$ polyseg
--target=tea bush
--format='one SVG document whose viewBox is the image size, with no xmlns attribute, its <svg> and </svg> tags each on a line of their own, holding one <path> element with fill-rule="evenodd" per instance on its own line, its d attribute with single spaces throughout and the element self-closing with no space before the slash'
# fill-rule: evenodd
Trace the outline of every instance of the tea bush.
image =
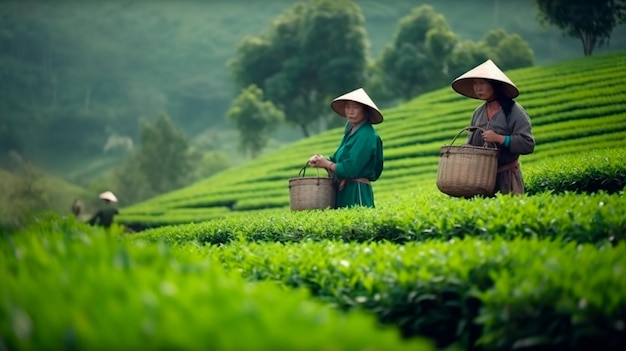
<svg viewBox="0 0 626 351">
<path fill-rule="evenodd" d="M 552 194 L 546 192 L 531 196 L 511 196 L 499 195 L 494 198 L 481 198 L 467 199 L 451 198 L 438 193 L 408 194 L 376 209 L 362 208 L 292 212 L 286 210 L 261 213 L 250 213 L 245 216 L 233 216 L 195 224 L 162 227 L 148 230 L 135 234 L 136 238 L 156 242 L 180 243 L 190 241 L 218 245 L 226 244 L 235 240 L 281 242 L 293 242 L 308 240 L 340 240 L 350 242 L 385 241 L 400 243 L 433 239 L 444 240 L 455 238 L 474 237 L 486 239 L 497 238 L 542 238 L 589 243 L 617 242 L 625 239 L 626 227 L 626 199 L 620 194 L 609 194 L 602 192 L 586 195 L 572 193 Z"/>
<path fill-rule="evenodd" d="M 66 220 L 48 219 L 25 231 L 0 238 L 0 350 L 91 350 L 98 349 L 121 350 L 145 349 L 286 350 L 434 350 L 428 341 L 402 339 L 395 328 L 377 326 L 375 319 L 361 311 L 342 313 L 311 299 L 306 289 L 283 289 L 272 282 L 246 282 L 239 273 L 225 271 L 220 263 L 202 253 L 161 245 L 138 245 L 124 240 L 118 228 L 108 233 Z"/>
</svg>

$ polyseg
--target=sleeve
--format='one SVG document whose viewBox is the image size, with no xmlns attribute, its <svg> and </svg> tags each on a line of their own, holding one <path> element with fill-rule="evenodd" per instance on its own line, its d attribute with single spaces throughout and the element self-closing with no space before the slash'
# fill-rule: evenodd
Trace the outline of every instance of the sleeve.
<svg viewBox="0 0 626 351">
<path fill-rule="evenodd" d="M 530 119 L 527 113 L 520 105 L 516 103 L 511 111 L 510 116 L 509 114 L 511 129 L 509 151 L 513 154 L 529 154 L 534 151 L 535 143 L 534 137 L 532 133 L 532 128 Z"/>
<path fill-rule="evenodd" d="M 477 129 L 473 130 L 474 131 L 469 131 L 465 144 L 480 146 L 484 144 L 484 141 L 482 137 L 482 133 Z M 474 110 L 471 121 L 469 126 L 475 127 L 479 127 L 478 118 L 480 109 L 482 105 Z"/>
<path fill-rule="evenodd" d="M 384 160 L 383 149 L 383 144 L 382 140 L 378 135 L 376 139 L 377 145 L 375 152 L 375 176 L 374 180 L 377 180 L 381 175 L 383 171 Z"/>
</svg>

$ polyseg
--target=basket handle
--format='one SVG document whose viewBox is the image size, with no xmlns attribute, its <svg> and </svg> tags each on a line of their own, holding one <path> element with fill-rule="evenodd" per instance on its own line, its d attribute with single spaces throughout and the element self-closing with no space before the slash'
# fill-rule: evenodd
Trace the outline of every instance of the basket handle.
<svg viewBox="0 0 626 351">
<path fill-rule="evenodd" d="M 467 126 L 469 127 L 462 128 L 453 139 L 450 145 L 451 146 L 454 144 L 455 140 L 459 137 L 461 133 L 465 131 L 472 132 L 476 130 L 480 130 L 482 132 L 486 131 L 482 128 L 474 126 Z M 489 147 L 497 149 L 497 146 L 493 143 L 489 143 L 485 142 L 483 146 L 484 147 Z"/>
<path fill-rule="evenodd" d="M 298 174 L 301 177 L 305 177 L 306 173 L 306 169 L 311 166 L 309 166 L 308 161 L 307 162 L 300 170 Z M 317 175 L 319 178 L 319 167 L 315 167 L 317 170 Z M 327 172 L 330 177 L 330 172 L 329 174 L 327 168 L 326 170 Z"/>
</svg>

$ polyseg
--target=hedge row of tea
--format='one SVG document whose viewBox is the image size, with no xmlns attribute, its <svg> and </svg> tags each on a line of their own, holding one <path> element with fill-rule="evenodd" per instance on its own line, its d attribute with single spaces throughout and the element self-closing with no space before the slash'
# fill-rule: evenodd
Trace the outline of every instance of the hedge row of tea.
<svg viewBox="0 0 626 351">
<path fill-rule="evenodd" d="M 592 193 L 603 191 L 610 193 L 615 193 L 623 190 L 626 186 L 626 148 L 614 148 L 583 152 L 575 155 L 567 155 L 536 163 L 525 170 L 526 192 L 532 196 L 547 192 L 558 194 L 566 192 L 579 193 Z M 423 208 L 414 208 L 414 213 L 427 213 L 435 218 L 444 213 L 450 213 L 450 208 L 465 206 L 465 202 L 445 196 L 437 191 L 432 189 L 407 186 L 408 180 L 397 185 L 388 186 L 405 195 L 396 195 L 392 196 L 376 193 L 378 208 L 387 213 L 385 209 L 394 205 L 399 197 L 411 196 L 415 199 L 408 199 L 407 203 L 424 204 Z M 222 217 L 231 210 L 224 206 L 220 208 L 173 208 L 167 212 L 156 210 L 149 215 L 127 214 L 125 218 L 136 223 L 147 222 L 154 226 L 164 226 L 170 224 L 183 224 L 201 222 L 205 219 Z M 262 210 L 256 209 L 261 205 L 261 201 L 271 201 L 271 199 L 250 198 L 246 200 L 241 200 L 239 205 L 245 208 L 231 214 L 227 217 L 237 217 L 259 213 L 276 213 L 281 215 L 290 216 L 289 210 L 282 208 L 278 209 Z M 557 205 L 569 208 L 567 201 L 578 201 L 568 197 L 561 200 L 563 204 Z M 438 213 L 431 208 L 432 203 L 439 204 L 437 211 L 443 211 Z M 532 200 L 539 206 L 544 197 Z M 459 207 L 458 212 L 462 213 L 467 210 Z M 275 193 L 274 197 L 282 201 Z M 250 193 L 255 194 L 254 190 L 250 189 Z M 390 211 L 397 211 L 394 206 Z M 203 228 L 201 227 L 190 226 L 190 228 Z M 191 198 L 190 203 L 195 202 Z M 196 229 L 190 230 L 196 233 Z M 237 218 L 232 221 L 237 222 Z"/>
<path fill-rule="evenodd" d="M 534 118 L 538 143 L 537 152 L 522 159 L 529 194 L 523 196 L 463 199 L 446 197 L 434 188 L 439 147 L 463 127 L 476 103 L 441 90 L 385 113 L 387 120 L 379 127 L 387 146 L 385 175 L 375 186 L 377 209 L 358 208 L 329 211 L 294 212 L 288 211 L 287 178 L 295 176 L 311 151 L 321 146 L 332 151 L 339 139 L 336 130 L 296 143 L 293 147 L 219 174 L 195 185 L 123 211 L 125 216 L 138 218 L 138 222 L 164 224 L 221 217 L 203 223 L 161 227 L 123 237 L 118 226 L 108 234 L 69 220 L 42 219 L 37 227 L 0 240 L 0 349 L 123 349 L 146 348 L 184 349 L 212 347 L 219 350 L 264 349 L 430 349 L 416 335 L 433 340 L 439 348 L 450 345 L 469 350 L 620 349 L 626 348 L 626 275 L 626 204 L 624 198 L 626 134 L 619 122 L 626 111 L 616 112 L 610 108 L 623 105 L 623 62 L 626 55 L 610 55 L 510 73 L 524 90 L 524 104 L 529 111 L 542 109 L 542 117 Z"/>
<path fill-rule="evenodd" d="M 524 169 L 526 189 L 529 196 L 544 192 L 560 193 L 568 191 L 582 193 L 591 193 L 603 190 L 612 193 L 622 190 L 626 185 L 626 147 L 614 147 L 557 156 L 532 164 Z M 191 223 L 228 216 L 247 215 L 251 213 L 264 212 L 263 208 L 269 203 L 282 204 L 283 200 L 281 196 L 282 191 L 274 192 L 265 188 L 255 189 L 256 184 L 252 183 L 240 188 L 248 195 L 241 195 L 237 211 L 232 211 L 228 204 L 234 200 L 225 194 L 215 194 L 216 202 L 221 201 L 222 207 L 201 207 L 206 198 L 181 200 L 186 202 L 188 207 L 176 201 L 170 202 L 171 209 L 167 211 L 156 206 L 144 213 L 124 213 L 124 222 L 133 226 L 140 222 L 141 226 L 156 227 L 172 224 Z M 395 183 L 386 185 L 387 192 L 378 192 L 375 188 L 377 205 L 382 208 L 401 194 L 412 193 L 438 193 L 434 183 L 426 187 L 423 183 L 425 177 L 431 177 L 427 174 L 416 175 L 407 167 L 401 175 L 402 170 L 397 170 Z M 289 210 L 284 207 L 279 207 L 281 213 Z M 266 197 L 259 198 L 259 193 Z"/>
<path fill-rule="evenodd" d="M 398 326 L 405 337 L 419 335 L 431 338 L 441 346 L 452 344 L 470 349 L 505 350 L 521 345 L 536 349 L 547 346 L 573 350 L 593 345 L 607 351 L 625 346 L 624 334 L 626 298 L 622 293 L 626 283 L 625 205 L 623 194 L 598 193 L 586 195 L 545 193 L 537 196 L 445 201 L 425 196 L 401 201 L 385 210 L 362 209 L 249 215 L 245 220 L 232 217 L 196 225 L 161 228 L 122 238 L 67 220 L 42 220 L 39 226 L 0 240 L 0 302 L 0 340 L 7 349 L 90 348 L 195 348 L 214 344 L 216 349 L 326 349 L 408 349 L 389 328 L 380 335 L 372 320 L 359 313 L 362 308 L 375 314 L 381 323 Z M 349 312 L 343 315 L 316 304 L 305 291 L 280 289 L 273 283 L 257 281 L 281 282 L 285 287 L 305 287 L 313 296 Z M 307 333 L 318 336 L 312 342 Z"/>
<path fill-rule="evenodd" d="M 556 194 L 544 192 L 529 196 L 497 196 L 493 198 L 453 199 L 439 193 L 399 196 L 394 202 L 375 209 L 359 208 L 330 211 L 249 213 L 245 218 L 232 216 L 203 223 L 159 228 L 132 235 L 140 244 L 161 243 L 218 258 L 227 269 L 239 272 L 252 281 L 278 281 L 290 287 L 306 287 L 319 299 L 347 311 L 364 308 L 376 315 L 381 323 L 398 326 L 405 337 L 424 336 L 435 341 L 440 348 L 452 344 L 463 349 L 506 350 L 523 347 L 527 350 L 580 350 L 589 349 L 620 350 L 626 346 L 626 298 L 623 294 L 626 270 L 626 202 L 622 192 L 591 192 L 566 191 Z M 601 156 L 589 154 L 583 161 L 592 161 Z"/>
<path fill-rule="evenodd" d="M 417 339 L 405 340 L 395 328 L 380 328 L 373 317 L 362 312 L 343 313 L 312 299 L 306 289 L 284 289 L 271 282 L 247 282 L 237 273 L 223 269 L 219 261 L 206 256 L 206 252 L 158 245 L 137 245 L 66 220 L 43 220 L 40 226 L 9 237 L 0 237 L 0 350 L 182 350 L 205 349 L 238 351 L 247 350 L 434 350 L 432 343 Z"/>
<path fill-rule="evenodd" d="M 592 193 L 603 190 L 613 194 L 626 189 L 626 148 L 614 148 L 580 152 L 575 154 L 568 154 L 542 162 L 537 162 L 524 173 L 527 194 L 532 195 L 548 191 L 555 193 L 571 192 L 584 193 Z"/>
<path fill-rule="evenodd" d="M 485 240 L 496 239 L 536 238 L 602 245 L 609 243 L 615 244 L 626 239 L 626 200 L 622 193 L 610 194 L 603 192 L 585 195 L 568 192 L 559 196 L 547 193 L 526 197 L 515 197 L 499 195 L 495 198 L 476 198 L 472 200 L 450 199 L 438 194 L 430 194 L 404 197 L 382 208 L 359 208 L 324 211 L 287 212 L 277 211 L 253 214 L 243 217 L 233 216 L 200 223 L 150 229 L 133 235 L 135 239 L 172 244 L 191 242 L 203 244 L 220 245 L 235 242 L 289 242 L 335 240 L 347 242 L 371 242 L 386 241 L 398 244 L 417 241 L 462 239 L 468 236 Z"/>
<path fill-rule="evenodd" d="M 626 74 L 624 67 L 626 52 L 584 58 L 556 64 L 516 70 L 507 73 L 522 91 L 518 100 L 530 114 L 537 145 L 534 153 L 521 158 L 523 171 L 530 170 L 537 164 L 544 164 L 554 158 L 595 149 L 626 148 Z M 210 178 L 190 186 L 124 209 L 118 220 L 129 225 L 150 226 L 198 221 L 264 209 L 288 209 L 289 203 L 288 179 L 298 176 L 298 172 L 312 153 L 332 154 L 339 142 L 343 128 L 339 128 L 299 141 L 281 150 L 264 156 L 245 165 L 226 170 Z M 435 186 L 439 151 L 442 145 L 449 144 L 469 122 L 472 111 L 481 102 L 459 96 L 448 87 L 424 95 L 398 107 L 384 111 L 385 122 L 376 127 L 385 144 L 385 169 L 381 178 L 373 186 L 378 200 L 385 200 L 414 189 L 437 191 Z M 461 143 L 465 136 L 461 133 L 455 144 Z"/>
<path fill-rule="evenodd" d="M 439 347 L 455 346 L 473 350 L 477 345 L 485 350 L 510 350 L 518 348 L 562 350 L 620 350 L 626 345 L 626 269 L 624 262 L 626 243 L 622 242 L 615 247 L 598 247 L 587 244 L 564 243 L 559 240 L 518 239 L 485 241 L 472 238 L 460 240 L 408 243 L 402 246 L 387 242 L 355 244 L 331 241 L 290 243 L 236 243 L 220 247 L 192 247 L 190 251 L 219 258 L 227 269 L 240 272 L 251 281 L 278 281 L 293 288 L 307 287 L 318 298 L 346 311 L 365 309 L 377 315 L 381 323 L 397 325 L 406 337 L 426 335 L 436 341 Z"/>
</svg>

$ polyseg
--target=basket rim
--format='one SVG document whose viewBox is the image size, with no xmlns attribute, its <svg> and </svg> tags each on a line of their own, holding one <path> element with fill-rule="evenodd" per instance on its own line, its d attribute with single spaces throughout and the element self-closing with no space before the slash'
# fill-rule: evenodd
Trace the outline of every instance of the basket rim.
<svg viewBox="0 0 626 351">
<path fill-rule="evenodd" d="M 498 149 L 488 148 L 481 146 L 442 146 L 440 150 L 440 156 L 447 154 L 467 154 L 489 156 L 496 156 L 500 153 Z"/>
</svg>

